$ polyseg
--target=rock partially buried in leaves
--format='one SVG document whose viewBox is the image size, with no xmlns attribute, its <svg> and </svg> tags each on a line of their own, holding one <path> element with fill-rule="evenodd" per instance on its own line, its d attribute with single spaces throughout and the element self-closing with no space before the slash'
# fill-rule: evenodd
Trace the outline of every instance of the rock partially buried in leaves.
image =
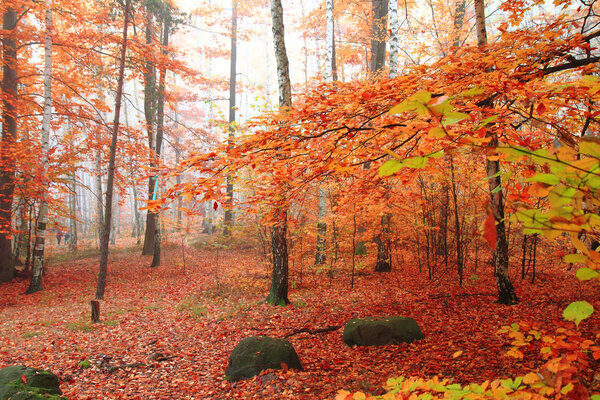
<svg viewBox="0 0 600 400">
<path fill-rule="evenodd" d="M 250 378 L 259 374 L 262 370 L 271 369 L 281 369 L 284 363 L 288 368 L 301 370 L 302 368 L 298 355 L 291 344 L 286 339 L 273 338 L 265 336 L 254 336 L 242 339 L 231 353 L 225 375 L 226 379 L 235 381 Z"/>
<path fill-rule="evenodd" d="M 378 346 L 390 343 L 410 343 L 416 340 L 425 338 L 415 320 L 407 317 L 371 317 L 369 318 L 360 318 L 352 319 L 346 323 L 343 335 L 343 341 L 350 346 L 354 345 L 363 346 Z"/>
<path fill-rule="evenodd" d="M 57 376 L 50 372 L 18 365 L 10 366 L 0 369 L 0 400 L 60 400 L 66 398 L 60 397 L 62 393 L 59 387 L 59 380 Z"/>
</svg>

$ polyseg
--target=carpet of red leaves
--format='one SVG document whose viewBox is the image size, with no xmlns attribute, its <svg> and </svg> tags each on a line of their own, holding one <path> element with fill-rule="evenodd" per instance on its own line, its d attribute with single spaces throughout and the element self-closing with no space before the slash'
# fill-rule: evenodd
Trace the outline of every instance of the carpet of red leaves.
<svg viewBox="0 0 600 400">
<path fill-rule="evenodd" d="M 101 305 L 102 323 L 89 324 L 90 300 L 94 297 L 98 258 L 50 263 L 44 281 L 44 291 L 31 295 L 23 295 L 29 281 L 22 277 L 9 284 L 0 284 L 0 366 L 19 364 L 52 370 L 61 377 L 64 394 L 72 399 L 315 399 L 332 398 L 339 389 L 358 390 L 380 393 L 382 384 L 391 376 L 445 376 L 460 384 L 522 374 L 541 364 L 541 359 L 534 353 L 520 360 L 504 355 L 510 346 L 508 337 L 496 333 L 502 326 L 521 321 L 532 321 L 551 330 L 552 322 L 559 319 L 563 308 L 573 300 L 587 300 L 600 310 L 600 288 L 580 285 L 566 265 L 539 266 L 536 284 L 513 277 L 521 303 L 512 307 L 494 304 L 495 285 L 489 266 L 468 272 L 465 287 L 458 288 L 455 270 L 447 271 L 431 281 L 415 268 L 399 266 L 389 274 L 367 274 L 356 277 L 355 289 L 351 289 L 348 271 L 338 271 L 332 279 L 327 271 L 318 273 L 305 266 L 301 282 L 298 268 L 292 269 L 290 297 L 293 304 L 287 307 L 274 307 L 262 303 L 269 288 L 269 270 L 252 251 L 186 248 L 184 262 L 182 249 L 172 245 L 163 255 L 163 267 L 149 269 L 149 258 L 139 256 L 139 252 L 120 252 L 111 256 L 106 297 Z M 314 335 L 302 333 L 289 337 L 303 363 L 304 371 L 273 371 L 251 380 L 233 383 L 223 380 L 228 356 L 240 339 L 250 335 L 266 335 L 281 337 L 303 327 L 313 329 L 342 324 L 353 316 L 411 315 L 420 325 L 426 338 L 415 343 L 366 348 L 348 347 L 341 340 L 341 330 Z M 600 331 L 600 311 L 580 325 L 589 334 Z M 107 368 L 137 363 L 137 367 Z M 155 353 L 161 353 L 167 360 L 158 361 Z"/>
</svg>

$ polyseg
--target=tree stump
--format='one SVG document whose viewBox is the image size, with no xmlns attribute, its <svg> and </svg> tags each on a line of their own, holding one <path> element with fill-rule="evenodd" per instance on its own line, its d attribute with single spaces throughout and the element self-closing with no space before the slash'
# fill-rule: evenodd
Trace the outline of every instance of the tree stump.
<svg viewBox="0 0 600 400">
<path fill-rule="evenodd" d="M 100 322 L 100 304 L 98 300 L 91 300 L 91 319 L 93 323 L 97 323 Z"/>
</svg>

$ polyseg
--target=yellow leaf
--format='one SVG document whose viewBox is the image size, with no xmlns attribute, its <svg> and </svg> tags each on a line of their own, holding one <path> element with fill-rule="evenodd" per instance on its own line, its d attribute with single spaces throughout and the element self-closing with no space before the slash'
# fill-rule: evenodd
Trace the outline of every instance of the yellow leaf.
<svg viewBox="0 0 600 400">
<path fill-rule="evenodd" d="M 456 358 L 463 354 L 463 352 L 461 349 L 460 351 L 456 351 L 452 356 L 452 358 Z"/>
<path fill-rule="evenodd" d="M 550 186 L 540 182 L 536 182 L 529 186 L 528 190 L 529 194 L 535 197 L 543 197 L 547 196 L 549 192 L 553 189 L 553 186 Z"/>
<path fill-rule="evenodd" d="M 346 400 L 349 395 L 351 394 L 349 391 L 345 390 L 339 390 L 335 398 L 335 400 Z"/>
<path fill-rule="evenodd" d="M 534 384 L 540 381 L 541 380 L 539 376 L 535 373 L 532 372 L 525 375 L 523 379 L 523 383 L 530 385 Z"/>
<path fill-rule="evenodd" d="M 359 392 L 354 393 L 352 397 L 352 400 L 366 400 L 366 396 L 365 393 L 359 391 Z"/>
<path fill-rule="evenodd" d="M 565 395 L 573 389 L 574 387 L 573 383 L 569 382 L 568 384 L 564 386 L 561 390 L 561 394 Z"/>
<path fill-rule="evenodd" d="M 430 129 L 428 133 L 428 136 L 432 138 L 443 138 L 447 136 L 447 135 L 446 131 L 442 128 L 438 127 L 433 127 L 435 128 Z"/>
</svg>

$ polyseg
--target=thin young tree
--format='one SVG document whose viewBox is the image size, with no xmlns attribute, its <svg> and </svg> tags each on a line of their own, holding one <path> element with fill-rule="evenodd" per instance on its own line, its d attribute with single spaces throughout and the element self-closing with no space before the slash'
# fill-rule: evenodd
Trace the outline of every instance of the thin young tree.
<svg viewBox="0 0 600 400">
<path fill-rule="evenodd" d="M 164 62 L 160 65 L 159 78 L 157 112 L 157 129 L 155 155 L 157 159 L 156 164 L 158 165 L 162 149 L 162 145 L 164 136 L 164 111 L 166 79 L 167 68 Z M 150 267 L 155 267 L 160 266 L 161 248 L 161 239 L 159 213 L 155 212 L 153 215 L 155 219 L 154 226 L 154 232 L 153 259 Z M 171 28 L 171 12 L 170 7 L 166 6 L 162 16 L 163 20 L 163 33 L 161 54 L 166 60 L 167 51 L 167 47 L 169 43 L 169 32 Z M 157 198 L 158 184 L 156 184 L 154 191 L 153 198 Z M 157 182 L 158 182 L 158 177 L 156 177 Z"/>
<path fill-rule="evenodd" d="M 119 63 L 119 67 L 115 105 L 114 118 L 112 130 L 107 178 L 105 212 L 100 245 L 100 261 L 96 295 L 96 300 L 103 300 L 105 291 L 109 248 L 110 230 L 112 219 L 112 210 L 116 153 L 121 105 L 123 89 L 125 64 L 130 7 L 130 0 L 126 0 L 124 7 L 124 16 L 122 42 Z"/>
<path fill-rule="evenodd" d="M 498 303 L 509 305 L 517 304 L 519 301 L 509 275 L 509 252 L 506 234 L 504 202 L 502 187 L 502 180 L 500 174 L 500 161 L 486 158 L 486 171 L 489 184 L 490 202 L 490 207 L 495 221 L 496 229 L 496 238 L 494 260 L 494 268 L 498 293 Z M 475 0 L 476 31 L 477 37 L 477 44 L 483 52 L 487 43 L 487 34 L 485 20 L 485 5 L 484 0 Z M 495 148 L 498 144 L 498 140 L 497 136 L 491 136 L 490 146 Z"/>
<path fill-rule="evenodd" d="M 229 142 L 232 143 L 235 135 L 236 98 L 237 41 L 237 14 L 238 4 L 237 0 L 232 0 L 231 35 L 230 69 L 229 104 Z M 234 218 L 232 207 L 233 207 L 234 185 L 234 175 L 230 173 L 226 177 L 227 181 L 226 191 L 227 197 L 227 207 L 225 210 L 223 231 L 224 235 L 230 235 L 233 226 Z"/>
<path fill-rule="evenodd" d="M 44 93 L 43 95 L 44 99 L 42 125 L 41 140 L 41 180 L 43 183 L 39 210 L 33 258 L 33 273 L 26 294 L 34 293 L 42 290 L 42 277 L 44 270 L 44 258 L 48 205 L 49 185 L 48 181 L 49 159 L 49 137 L 53 103 L 52 102 L 52 4 L 51 0 L 46 0 L 44 47 Z"/>
<path fill-rule="evenodd" d="M 289 275 L 287 241 L 287 208 L 284 197 L 283 188 L 281 188 L 281 195 L 280 203 L 277 207 L 274 213 L 274 224 L 272 230 L 272 259 L 273 265 L 271 285 L 270 291 L 266 301 L 271 304 L 278 305 L 284 305 L 289 304 L 288 293 L 288 281 Z M 279 106 L 284 107 L 291 108 L 292 104 L 289 65 L 284 38 L 283 7 L 282 9 L 281 0 L 271 0 L 272 29 L 273 33 L 279 90 Z"/>
</svg>

